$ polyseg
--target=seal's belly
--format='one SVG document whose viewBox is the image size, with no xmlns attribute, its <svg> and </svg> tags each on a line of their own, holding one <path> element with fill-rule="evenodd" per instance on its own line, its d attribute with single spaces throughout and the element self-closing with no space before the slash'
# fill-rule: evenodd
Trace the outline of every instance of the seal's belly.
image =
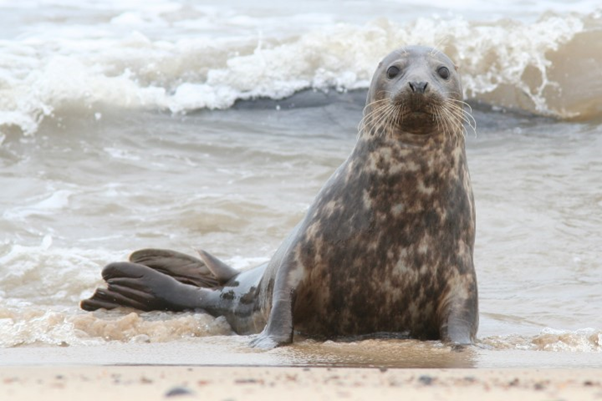
<svg viewBox="0 0 602 401">
<path fill-rule="evenodd" d="M 323 335 L 329 337 L 387 332 L 406 333 L 413 337 L 423 339 L 440 338 L 441 320 L 438 315 L 445 292 L 456 285 L 461 263 L 470 253 L 463 250 L 463 244 L 472 244 L 471 236 L 474 230 L 470 188 L 464 179 L 464 170 L 461 163 L 447 156 L 435 164 L 432 157 L 426 163 L 421 153 L 384 139 L 381 144 L 359 143 L 349 161 L 341 167 L 317 197 L 300 229 L 291 252 L 290 278 L 302 277 L 295 291 L 293 323 L 296 330 L 312 335 Z"/>
<path fill-rule="evenodd" d="M 432 269 L 413 270 L 399 269 L 389 266 L 379 268 L 366 263 L 364 266 L 350 267 L 342 275 L 340 270 L 334 275 L 325 270 L 317 268 L 310 272 L 307 279 L 298 288 L 294 312 L 294 325 L 296 330 L 307 335 L 315 335 L 331 337 L 387 332 L 404 333 L 414 338 L 435 339 L 439 337 L 438 320 L 436 316 L 441 290 L 438 280 L 432 274 Z"/>
</svg>

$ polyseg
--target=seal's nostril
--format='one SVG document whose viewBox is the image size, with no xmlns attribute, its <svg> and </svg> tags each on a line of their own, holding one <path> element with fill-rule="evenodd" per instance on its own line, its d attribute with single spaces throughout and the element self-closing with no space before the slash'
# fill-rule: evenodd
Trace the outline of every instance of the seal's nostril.
<svg viewBox="0 0 602 401">
<path fill-rule="evenodd" d="M 423 82 L 409 82 L 409 85 L 412 91 L 416 93 L 425 93 L 428 85 L 428 82 L 421 81 Z"/>
</svg>

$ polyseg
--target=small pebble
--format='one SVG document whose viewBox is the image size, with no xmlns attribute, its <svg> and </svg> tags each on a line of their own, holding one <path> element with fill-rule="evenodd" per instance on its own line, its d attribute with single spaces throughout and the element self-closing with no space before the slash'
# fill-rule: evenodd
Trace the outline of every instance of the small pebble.
<svg viewBox="0 0 602 401">
<path fill-rule="evenodd" d="M 184 387 L 177 386 L 170 389 L 165 395 L 165 397 L 171 397 L 187 395 L 193 395 L 192 391 Z"/>
<path fill-rule="evenodd" d="M 535 389 L 538 390 L 543 390 L 545 388 L 545 384 L 540 382 L 541 383 L 536 383 L 534 386 Z"/>
</svg>

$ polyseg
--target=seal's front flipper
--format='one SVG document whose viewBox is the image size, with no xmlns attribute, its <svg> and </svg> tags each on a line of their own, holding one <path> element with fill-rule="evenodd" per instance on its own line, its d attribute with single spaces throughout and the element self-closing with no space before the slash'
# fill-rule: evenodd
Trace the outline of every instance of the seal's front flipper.
<svg viewBox="0 0 602 401">
<path fill-rule="evenodd" d="M 264 328 L 264 330 L 251 341 L 249 345 L 254 348 L 257 348 L 267 350 L 275 348 L 279 346 L 290 344 L 293 342 L 293 333 L 292 328 L 290 331 L 279 328 L 273 329 L 268 329 L 269 325 Z"/>
<path fill-rule="evenodd" d="M 450 290 L 441 312 L 440 331 L 441 340 L 454 346 L 470 345 L 474 344 L 478 327 L 479 318 L 478 307 L 478 297 L 476 285 L 476 280 L 474 275 L 464 276 L 457 286 Z"/>
<path fill-rule="evenodd" d="M 211 255 L 204 251 L 199 251 L 202 260 L 179 252 L 169 250 L 157 249 L 142 249 L 131 254 L 129 260 L 133 263 L 146 266 L 170 276 L 183 283 L 194 285 L 198 287 L 215 288 L 223 284 L 236 275 L 238 271 L 226 265 Z"/>
<path fill-rule="evenodd" d="M 250 345 L 255 348 L 269 349 L 288 344 L 293 343 L 293 312 L 296 299 L 296 290 L 301 276 L 302 268 L 291 262 L 281 266 L 275 281 L 272 299 L 272 307 L 270 311 L 268 321 L 262 332 L 255 338 L 251 341 Z"/>
<path fill-rule="evenodd" d="M 180 311 L 187 309 L 198 309 L 203 308 L 203 301 L 212 290 L 182 283 L 169 275 L 164 274 L 145 265 L 127 262 L 120 262 L 107 265 L 102 272 L 103 277 L 108 284 L 108 289 L 98 288 L 91 298 L 82 301 L 80 305 L 82 309 L 90 311 L 102 308 L 111 309 L 122 306 L 135 308 L 143 311 L 162 310 Z"/>
</svg>

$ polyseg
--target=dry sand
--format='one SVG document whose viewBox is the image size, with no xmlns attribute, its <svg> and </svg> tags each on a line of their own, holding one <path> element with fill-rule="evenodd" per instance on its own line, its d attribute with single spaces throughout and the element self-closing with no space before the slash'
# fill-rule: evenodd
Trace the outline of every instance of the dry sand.
<svg viewBox="0 0 602 401">
<path fill-rule="evenodd" d="M 36 366 L 32 367 L 0 367 L 0 400 L 88 400 L 124 400 L 133 401 L 202 399 L 207 400 L 330 400 L 334 399 L 357 400 L 512 400 L 602 400 L 602 371 L 594 369 L 500 369 L 492 370 L 470 369 L 393 369 L 249 367 L 124 366 Z"/>
</svg>

